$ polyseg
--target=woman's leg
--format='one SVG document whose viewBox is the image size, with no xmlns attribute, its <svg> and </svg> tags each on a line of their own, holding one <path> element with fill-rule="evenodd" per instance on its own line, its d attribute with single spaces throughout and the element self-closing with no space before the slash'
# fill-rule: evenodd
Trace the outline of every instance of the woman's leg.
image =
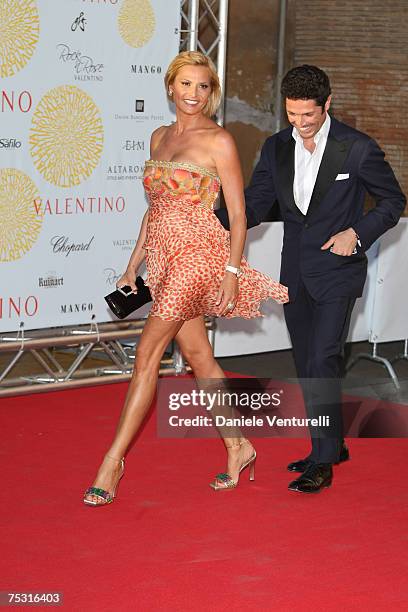
<svg viewBox="0 0 408 612">
<path fill-rule="evenodd" d="M 199 317 L 185 322 L 183 326 L 176 335 L 176 339 L 185 358 L 191 367 L 200 387 L 204 389 L 206 379 L 225 379 L 224 372 L 215 359 L 213 353 L 211 345 L 208 338 L 203 317 Z M 251 444 L 240 444 L 244 439 L 238 430 L 236 437 L 226 437 L 220 432 L 227 450 L 228 456 L 228 460 L 226 472 L 231 476 L 233 480 L 237 481 L 239 477 L 239 468 L 253 455 L 254 450 Z"/>
<path fill-rule="evenodd" d="M 114 439 L 99 470 L 93 486 L 109 491 L 113 490 L 120 474 L 120 465 L 119 461 L 124 455 L 131 441 L 141 425 L 154 397 L 156 388 L 161 359 L 166 347 L 183 325 L 183 321 L 164 321 L 157 317 L 148 317 L 137 347 L 133 373 Z M 88 495 L 87 499 L 91 501 L 97 501 L 96 496 Z M 110 458 L 117 458 L 117 462 L 111 460 Z"/>
</svg>

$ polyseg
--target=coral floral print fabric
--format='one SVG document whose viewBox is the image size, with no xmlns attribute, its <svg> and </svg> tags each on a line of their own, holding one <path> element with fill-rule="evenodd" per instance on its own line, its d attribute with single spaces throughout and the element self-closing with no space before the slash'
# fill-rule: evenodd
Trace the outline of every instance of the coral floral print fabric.
<svg viewBox="0 0 408 612">
<path fill-rule="evenodd" d="M 213 208 L 220 189 L 220 180 L 218 176 L 199 166 L 189 163 L 148 160 L 145 165 L 143 184 L 149 200 L 149 212 L 145 245 L 146 252 L 147 280 L 153 299 L 153 304 L 150 314 L 169 321 L 192 319 L 201 315 L 218 316 L 216 297 L 228 263 L 230 253 L 229 232 L 225 230 L 214 213 Z M 239 279 L 239 295 L 234 309 L 227 314 L 226 318 L 237 317 L 250 318 L 262 316 L 259 307 L 262 300 L 271 298 L 280 303 L 286 303 L 288 299 L 287 288 L 264 274 L 251 268 L 244 257 L 241 263 L 243 274 Z"/>
</svg>

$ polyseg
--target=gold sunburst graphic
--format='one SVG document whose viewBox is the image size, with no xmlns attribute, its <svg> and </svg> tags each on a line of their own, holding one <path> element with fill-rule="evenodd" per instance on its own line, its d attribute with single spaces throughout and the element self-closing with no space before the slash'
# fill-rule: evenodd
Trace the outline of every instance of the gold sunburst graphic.
<svg viewBox="0 0 408 612">
<path fill-rule="evenodd" d="M 139 48 L 145 45 L 153 37 L 156 22 L 154 10 L 150 0 L 124 0 L 118 16 L 118 24 L 119 32 L 124 42 L 132 47 Z"/>
<path fill-rule="evenodd" d="M 35 0 L 1 0 L 0 5 L 0 77 L 8 77 L 12 76 L 24 67 L 32 56 L 39 38 L 39 16 Z"/>
<path fill-rule="evenodd" d="M 13 168 L 2 168 L 0 172 L 0 261 L 4 262 L 17 260 L 30 250 L 38 238 L 42 225 L 43 215 L 36 212 L 34 201 L 39 198 L 39 191 L 31 178 L 21 171 Z"/>
<path fill-rule="evenodd" d="M 92 98 L 86 93 L 75 86 L 63 85 L 49 91 L 43 96 L 36 108 L 33 115 L 29 139 L 31 153 L 36 168 L 47 181 L 59 187 L 70 187 L 79 184 L 89 177 L 99 162 L 103 148 L 104 133 L 102 121 L 99 110 Z"/>
</svg>

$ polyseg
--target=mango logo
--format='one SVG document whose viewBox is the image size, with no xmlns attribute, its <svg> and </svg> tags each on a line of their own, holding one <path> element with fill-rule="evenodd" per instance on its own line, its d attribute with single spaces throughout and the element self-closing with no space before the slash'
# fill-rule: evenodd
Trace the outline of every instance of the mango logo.
<svg viewBox="0 0 408 612">
<path fill-rule="evenodd" d="M 39 191 L 31 178 L 21 171 L 13 168 L 2 168 L 0 172 L 0 262 L 14 261 L 20 258 L 31 249 L 38 237 L 42 226 L 43 216 L 36 213 L 34 202 L 39 196 Z"/>
<path fill-rule="evenodd" d="M 92 98 L 82 90 L 75 86 L 67 85 L 62 85 L 47 92 L 39 102 L 33 114 L 29 138 L 30 149 L 34 164 L 44 179 L 55 186 L 64 187 L 70 187 L 78 185 L 90 176 L 99 162 L 103 149 L 104 132 L 101 116 L 98 108 Z"/>
<path fill-rule="evenodd" d="M 150 0 L 124 0 L 119 12 L 118 19 L 118 28 L 121 36 L 125 43 L 134 48 L 139 48 L 147 44 L 154 34 L 156 22 L 154 11 Z"/>
<path fill-rule="evenodd" d="M 0 78 L 13 76 L 24 67 L 31 58 L 33 54 L 39 39 L 39 16 L 35 0 L 1 0 L 0 5 Z"/>
</svg>

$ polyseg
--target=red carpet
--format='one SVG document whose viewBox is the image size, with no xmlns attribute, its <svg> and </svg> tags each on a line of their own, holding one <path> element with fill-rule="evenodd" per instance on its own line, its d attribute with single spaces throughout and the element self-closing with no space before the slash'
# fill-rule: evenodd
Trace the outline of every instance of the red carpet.
<svg viewBox="0 0 408 612">
<path fill-rule="evenodd" d="M 302 457 L 310 447 L 306 440 L 286 439 L 256 439 L 258 455 L 255 483 L 249 483 L 245 471 L 239 488 L 229 492 L 215 492 L 207 486 L 213 475 L 224 468 L 224 450 L 219 440 L 176 440 L 156 439 L 154 414 L 127 459 L 126 472 L 118 491 L 118 498 L 111 506 L 95 509 L 81 505 L 82 492 L 91 483 L 100 460 L 111 438 L 126 390 L 126 385 L 112 385 L 8 399 L 1 401 L 3 518 L 0 590 L 64 592 L 64 610 L 229 611 L 260 610 L 295 611 L 406 610 L 408 603 L 407 440 L 395 439 L 374 440 L 355 439 L 350 441 L 352 462 L 336 467 L 334 486 L 318 495 L 310 496 L 287 492 L 290 475 L 285 468 L 288 461 Z"/>
</svg>

